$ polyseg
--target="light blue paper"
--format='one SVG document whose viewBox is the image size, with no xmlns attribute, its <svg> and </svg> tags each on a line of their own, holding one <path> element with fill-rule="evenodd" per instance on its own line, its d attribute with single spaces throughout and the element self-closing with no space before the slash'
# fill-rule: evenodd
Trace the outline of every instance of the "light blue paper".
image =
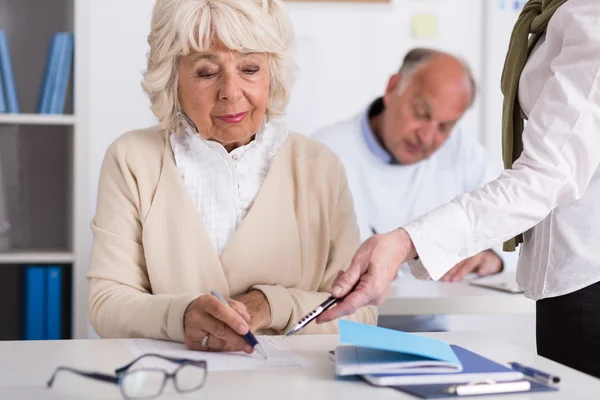
<svg viewBox="0 0 600 400">
<path fill-rule="evenodd" d="M 339 320 L 339 328 L 340 342 L 366 348 L 409 354 L 436 360 L 454 363 L 461 365 L 460 361 L 449 344 L 443 341 L 404 332 L 354 322 L 345 320 Z"/>
</svg>

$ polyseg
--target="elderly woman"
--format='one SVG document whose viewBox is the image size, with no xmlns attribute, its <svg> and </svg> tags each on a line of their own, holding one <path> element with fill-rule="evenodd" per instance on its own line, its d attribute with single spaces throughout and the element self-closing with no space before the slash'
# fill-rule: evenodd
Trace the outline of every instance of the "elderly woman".
<svg viewBox="0 0 600 400">
<path fill-rule="evenodd" d="M 92 222 L 94 244 L 88 277 L 90 284 L 90 320 L 101 337 L 145 337 L 185 342 L 190 348 L 202 350 L 253 351 L 241 336 L 250 330 L 260 334 L 281 334 L 329 296 L 331 282 L 349 263 L 360 242 L 352 202 L 342 166 L 333 153 L 309 138 L 288 132 L 279 117 L 289 101 L 292 33 L 281 0 L 157 0 L 154 9 L 149 44 L 148 68 L 142 83 L 161 126 L 125 133 L 108 148 L 101 172 L 96 215 Z M 349 318 L 366 323 L 376 323 L 376 310 L 364 307 Z M 337 332 L 336 322 L 324 325 L 310 324 L 302 333 Z M 214 289 L 231 298 L 231 309 L 209 293 Z"/>
</svg>

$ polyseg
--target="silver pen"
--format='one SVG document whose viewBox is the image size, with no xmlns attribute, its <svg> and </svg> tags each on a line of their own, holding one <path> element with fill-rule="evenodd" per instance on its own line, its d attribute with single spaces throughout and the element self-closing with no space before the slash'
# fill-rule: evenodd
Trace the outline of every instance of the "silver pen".
<svg viewBox="0 0 600 400">
<path fill-rule="evenodd" d="M 286 337 L 292 335 L 296 333 L 309 323 L 315 319 L 325 311 L 332 307 L 334 305 L 342 301 L 347 295 L 351 293 L 356 289 L 360 282 L 360 280 L 355 283 L 353 287 L 344 297 L 338 298 L 331 296 L 313 310 L 306 315 L 289 330 L 285 335 Z"/>
<path fill-rule="evenodd" d="M 248 333 L 242 336 L 263 358 L 267 359 L 267 354 L 251 331 L 248 331 Z M 212 289 L 211 294 L 218 298 L 221 302 L 230 307 L 232 307 L 221 294 Z"/>
<path fill-rule="evenodd" d="M 290 329 L 285 335 L 286 337 L 294 334 L 316 318 L 326 310 L 338 302 L 342 300 L 342 299 L 331 296 L 317 307 L 305 316 Z"/>
</svg>

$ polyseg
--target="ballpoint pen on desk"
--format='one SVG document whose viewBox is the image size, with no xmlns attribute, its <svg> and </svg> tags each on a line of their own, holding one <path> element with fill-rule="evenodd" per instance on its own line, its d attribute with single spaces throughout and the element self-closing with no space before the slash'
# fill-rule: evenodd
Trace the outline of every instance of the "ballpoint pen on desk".
<svg viewBox="0 0 600 400">
<path fill-rule="evenodd" d="M 262 356 L 267 360 L 267 355 L 266 353 L 256 338 L 250 330 L 246 335 L 243 335 L 244 339 Z M 218 298 L 221 302 L 229 306 L 231 305 L 227 301 L 221 294 L 214 290 L 210 293 Z"/>
<path fill-rule="evenodd" d="M 511 362 L 507 363 L 511 366 L 511 368 L 522 373 L 527 376 L 532 378 L 537 381 L 544 384 L 556 384 L 560 382 L 560 378 L 536 369 L 532 368 L 533 367 L 528 367 L 516 362 Z"/>
</svg>

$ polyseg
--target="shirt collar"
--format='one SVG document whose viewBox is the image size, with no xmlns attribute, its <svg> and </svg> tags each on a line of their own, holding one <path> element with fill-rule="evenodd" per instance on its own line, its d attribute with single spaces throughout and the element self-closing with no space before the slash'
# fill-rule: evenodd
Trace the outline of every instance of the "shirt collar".
<svg viewBox="0 0 600 400">
<path fill-rule="evenodd" d="M 177 113 L 177 117 L 181 127 L 183 134 L 197 138 L 199 142 L 212 149 L 223 153 L 227 153 L 224 147 L 216 141 L 204 139 L 199 133 L 191 119 L 182 111 Z M 237 153 L 239 156 L 249 148 L 263 145 L 263 142 L 271 141 L 273 134 L 272 130 L 267 133 L 268 127 L 264 119 L 253 139 L 247 144 L 234 149 L 231 153 Z M 285 131 L 285 129 L 278 129 L 278 131 Z"/>
<path fill-rule="evenodd" d="M 395 164 L 395 161 L 393 157 L 380 143 L 372 129 L 369 122 L 370 117 L 380 114 L 384 109 L 383 99 L 380 97 L 371 103 L 361 118 L 361 130 L 367 146 L 372 153 L 374 155 L 383 162 L 387 164 Z"/>
<path fill-rule="evenodd" d="M 181 135 L 170 134 L 171 139 L 185 148 L 189 152 L 215 151 L 227 159 L 237 158 L 239 161 L 247 152 L 264 152 L 271 159 L 273 159 L 277 151 L 287 139 L 289 134 L 285 120 L 279 118 L 271 119 L 268 123 L 264 120 L 255 136 L 254 140 L 229 152 L 219 143 L 215 141 L 205 139 L 201 137 L 192 121 L 183 112 L 179 112 L 177 115 L 181 128 Z"/>
</svg>

